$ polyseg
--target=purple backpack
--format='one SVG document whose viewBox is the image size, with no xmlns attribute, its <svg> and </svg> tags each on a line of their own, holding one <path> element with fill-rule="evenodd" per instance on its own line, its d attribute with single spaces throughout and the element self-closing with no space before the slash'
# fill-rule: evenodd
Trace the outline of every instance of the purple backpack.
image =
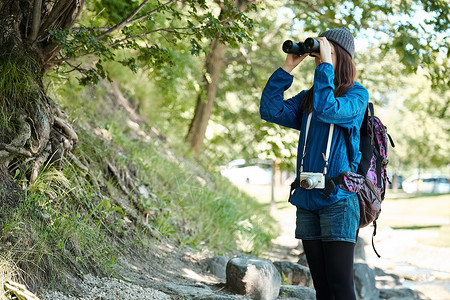
<svg viewBox="0 0 450 300">
<path fill-rule="evenodd" d="M 340 176 L 339 184 L 342 189 L 353 192 L 356 192 L 359 200 L 360 208 L 360 221 L 359 228 L 363 228 L 371 223 L 375 226 L 373 236 L 376 236 L 376 221 L 381 211 L 381 204 L 385 196 L 385 191 L 388 183 L 390 183 L 386 169 L 389 161 L 387 157 L 388 145 L 388 139 L 392 147 L 395 147 L 391 137 L 387 132 L 386 128 L 378 117 L 374 116 L 374 111 L 373 104 L 369 102 L 360 131 L 360 145 L 359 149 L 362 155 L 357 172 L 343 172 Z M 345 129 L 344 136 L 348 151 L 349 158 L 353 157 L 351 152 L 351 148 L 349 132 Z"/>
</svg>

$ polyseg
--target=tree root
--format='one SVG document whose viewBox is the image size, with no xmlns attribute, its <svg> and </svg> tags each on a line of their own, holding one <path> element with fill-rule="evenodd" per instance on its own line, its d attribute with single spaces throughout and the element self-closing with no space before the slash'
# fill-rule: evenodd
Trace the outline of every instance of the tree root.
<svg viewBox="0 0 450 300">
<path fill-rule="evenodd" d="M 38 176 L 43 164 L 46 162 L 50 154 L 51 148 L 50 144 L 48 144 L 46 150 L 38 157 L 36 159 L 33 166 L 32 172 L 30 178 L 30 183 L 32 186 L 35 182 Z"/>
<path fill-rule="evenodd" d="M 114 176 L 116 179 L 118 183 L 121 190 L 128 196 L 130 195 L 130 191 L 126 185 L 123 182 L 121 175 L 119 171 L 113 164 L 108 161 L 107 164 L 108 168 Z"/>
<path fill-rule="evenodd" d="M 19 124 L 20 129 L 16 136 L 10 144 L 0 143 L 0 162 L 5 162 L 5 165 L 8 166 L 10 161 L 14 159 L 18 155 L 22 155 L 26 157 L 31 157 L 34 155 L 24 147 L 31 136 L 31 130 L 30 126 L 26 121 L 26 115 L 24 114 L 18 118 Z"/>
<path fill-rule="evenodd" d="M 20 147 L 16 147 L 9 144 L 0 143 L 0 150 L 3 150 L 11 154 L 23 155 L 24 156 L 28 157 L 32 157 L 32 153 L 24 148 Z M 0 152 L 0 158 L 2 157 Z"/>
<path fill-rule="evenodd" d="M 65 142 L 68 146 L 64 148 L 72 150 L 73 146 L 78 143 L 78 136 L 76 133 L 66 120 L 56 116 L 54 116 L 54 124 L 60 127 L 71 141 Z"/>
</svg>

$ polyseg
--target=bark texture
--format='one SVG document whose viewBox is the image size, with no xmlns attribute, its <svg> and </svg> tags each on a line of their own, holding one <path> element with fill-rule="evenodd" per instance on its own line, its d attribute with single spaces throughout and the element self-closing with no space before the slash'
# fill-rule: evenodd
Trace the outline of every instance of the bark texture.
<svg viewBox="0 0 450 300">
<path fill-rule="evenodd" d="M 47 96 L 43 83 L 43 75 L 53 67 L 49 61 L 59 54 L 60 50 L 49 34 L 50 30 L 69 29 L 79 16 L 86 0 L 2 0 L 0 4 L 0 65 L 1 69 L 0 104 L 3 120 L 9 120 L 0 124 L 0 178 L 2 182 L 0 189 L 2 204 L 12 199 L 9 195 L 15 195 L 17 190 L 12 176 L 18 169 L 27 170 L 27 176 L 31 183 L 35 181 L 43 164 L 50 159 L 57 161 L 68 151 L 72 150 L 78 140 L 77 135 L 70 125 L 65 114 L 59 108 L 54 101 Z"/>
</svg>

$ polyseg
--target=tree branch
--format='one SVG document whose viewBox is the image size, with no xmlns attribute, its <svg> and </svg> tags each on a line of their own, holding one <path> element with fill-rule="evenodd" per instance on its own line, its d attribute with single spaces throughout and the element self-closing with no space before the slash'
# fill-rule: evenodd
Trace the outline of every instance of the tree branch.
<svg viewBox="0 0 450 300">
<path fill-rule="evenodd" d="M 41 18 L 42 0 L 35 0 L 34 2 L 32 16 L 32 22 L 30 36 L 28 37 L 28 41 L 32 43 L 36 40 L 40 28 Z"/>
<path fill-rule="evenodd" d="M 150 12 L 140 17 L 134 19 L 130 21 L 127 25 L 129 25 L 142 20 L 154 14 L 160 10 L 162 8 L 171 5 L 173 3 L 179 1 L 177 0 L 171 0 L 161 6 L 156 8 Z"/>
<path fill-rule="evenodd" d="M 180 27 L 176 28 L 175 27 L 171 28 L 162 28 L 154 30 L 140 34 L 132 36 L 129 36 L 108 45 L 106 45 L 107 49 L 118 45 L 129 40 L 131 40 L 143 37 L 150 34 L 161 31 L 172 32 L 179 30 L 188 30 L 193 28 L 187 27 Z M 78 56 L 66 58 L 57 59 L 51 60 L 51 62 L 56 64 L 69 61 L 88 56 L 92 55 L 99 52 L 99 51 L 95 50 L 97 51 L 93 51 Z M 186 33 L 184 34 L 188 35 L 190 34 Z"/>
<path fill-rule="evenodd" d="M 77 1 L 75 0 L 67 0 L 65 1 L 58 1 L 52 8 L 49 15 L 42 25 L 38 35 L 38 37 L 43 36 L 46 31 L 52 27 L 57 20 L 65 13 L 65 11 L 71 7 L 72 2 Z"/>
<path fill-rule="evenodd" d="M 154 14 L 162 8 L 167 6 L 179 0 L 171 0 L 161 6 L 160 6 L 156 8 L 150 12 L 140 17 L 133 19 L 139 12 L 149 1 L 150 0 L 145 0 L 142 4 L 137 7 L 130 15 L 121 22 L 118 24 L 112 27 L 106 31 L 96 37 L 97 40 L 101 39 L 107 35 L 113 32 L 133 23 L 141 20 L 149 16 Z"/>
</svg>

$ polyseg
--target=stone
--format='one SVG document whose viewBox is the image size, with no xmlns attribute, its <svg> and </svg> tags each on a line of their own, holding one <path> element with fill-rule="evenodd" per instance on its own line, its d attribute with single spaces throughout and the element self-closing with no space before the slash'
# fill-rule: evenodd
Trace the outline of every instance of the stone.
<svg viewBox="0 0 450 300">
<path fill-rule="evenodd" d="M 390 274 L 383 271 L 382 269 L 375 267 L 373 271 L 374 271 L 376 281 L 376 285 L 378 289 L 385 289 L 396 288 L 397 286 L 401 286 L 400 277 L 394 274 Z"/>
<path fill-rule="evenodd" d="M 380 291 L 380 297 L 383 299 L 396 299 L 394 298 L 401 299 L 409 299 L 413 300 L 415 299 L 419 299 L 419 293 L 411 289 L 402 287 L 396 287 L 398 288 L 382 289 Z"/>
<path fill-rule="evenodd" d="M 306 267 L 300 264 L 287 261 L 278 261 L 273 263 L 277 269 L 280 273 L 283 279 L 285 278 L 288 280 L 288 284 L 293 285 L 297 285 L 304 286 L 312 288 L 313 286 L 312 277 L 309 268 Z M 284 273 L 284 278 L 283 276 Z"/>
<path fill-rule="evenodd" d="M 170 294 L 174 294 L 187 298 L 193 298 L 198 297 L 209 296 L 214 293 L 213 292 L 211 288 L 205 285 L 195 284 L 189 285 L 185 285 L 169 283 L 168 284 L 164 284 L 161 289 L 166 293 Z"/>
<path fill-rule="evenodd" d="M 354 257 L 356 262 L 356 260 L 361 260 L 365 261 L 366 259 L 365 251 L 364 248 L 366 244 L 364 240 L 364 239 L 359 236 L 358 235 L 357 240 L 355 247 L 355 252 Z"/>
<path fill-rule="evenodd" d="M 312 300 L 316 300 L 316 293 L 314 289 L 308 287 L 302 286 L 282 285 L 280 289 L 279 299 L 293 299 Z"/>
<path fill-rule="evenodd" d="M 215 257 L 208 258 L 204 260 L 204 262 L 206 266 L 206 270 L 208 271 L 215 276 L 221 279 L 226 279 L 226 266 L 228 262 L 229 259 L 223 256 L 213 256 Z"/>
<path fill-rule="evenodd" d="M 251 300 L 251 299 L 245 296 L 239 295 L 231 295 L 220 293 L 213 293 L 215 294 L 211 294 L 199 296 L 192 298 L 192 300 Z"/>
<path fill-rule="evenodd" d="M 306 255 L 304 252 L 300 254 L 299 257 L 298 261 L 297 263 L 303 266 L 308 267 L 309 267 L 308 264 L 306 256 Z"/>
<path fill-rule="evenodd" d="M 356 293 L 359 300 L 376 300 L 380 299 L 380 291 L 376 288 L 375 276 L 373 270 L 365 263 L 354 263 L 354 277 Z"/>
<path fill-rule="evenodd" d="M 273 300 L 278 297 L 281 284 L 281 275 L 273 264 L 269 260 L 246 256 L 237 256 L 228 261 L 226 269 L 226 282 L 227 286 L 230 290 L 239 294 L 247 296 L 254 300 Z"/>
</svg>

